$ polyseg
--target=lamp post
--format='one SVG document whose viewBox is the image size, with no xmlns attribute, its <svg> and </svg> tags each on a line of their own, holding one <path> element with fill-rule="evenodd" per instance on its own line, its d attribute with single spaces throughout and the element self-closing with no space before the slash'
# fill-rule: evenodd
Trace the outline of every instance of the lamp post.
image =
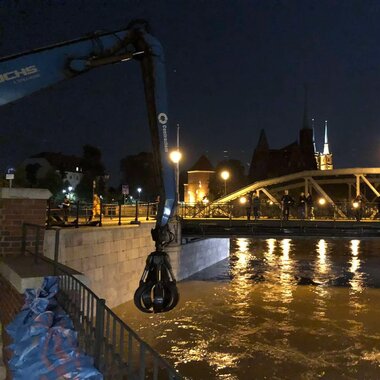
<svg viewBox="0 0 380 380">
<path fill-rule="evenodd" d="M 169 156 L 171 161 L 175 164 L 175 172 L 176 190 L 176 194 L 177 202 L 179 202 L 179 161 L 180 161 L 182 157 L 182 153 L 177 149 L 177 150 L 172 151 Z"/>
<path fill-rule="evenodd" d="M 137 187 L 138 197 L 135 202 L 135 218 L 134 220 L 129 223 L 131 224 L 140 224 L 140 221 L 138 219 L 139 210 L 138 210 L 140 198 L 140 195 L 142 191 L 142 188 L 139 187 L 138 189 Z"/>
<path fill-rule="evenodd" d="M 222 171 L 220 175 L 221 175 L 221 177 L 224 181 L 224 195 L 228 194 L 227 193 L 227 189 L 226 185 L 228 178 L 229 180 L 230 174 L 227 170 L 223 170 L 225 171 Z"/>
</svg>

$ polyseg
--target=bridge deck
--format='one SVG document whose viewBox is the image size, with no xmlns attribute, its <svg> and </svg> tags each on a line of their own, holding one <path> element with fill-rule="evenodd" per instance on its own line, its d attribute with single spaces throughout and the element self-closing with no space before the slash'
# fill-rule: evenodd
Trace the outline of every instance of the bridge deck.
<svg viewBox="0 0 380 380">
<path fill-rule="evenodd" d="M 300 236 L 305 237 L 311 236 L 320 237 L 346 237 L 350 238 L 371 237 L 376 237 L 380 238 L 380 221 L 364 221 L 358 222 L 350 220 L 308 220 L 292 219 L 288 221 L 284 221 L 276 219 L 265 219 L 254 221 L 249 221 L 242 219 L 184 219 L 182 222 L 182 236 L 185 238 L 197 237 L 234 236 L 254 236 L 267 238 L 281 236 L 296 237 Z"/>
</svg>

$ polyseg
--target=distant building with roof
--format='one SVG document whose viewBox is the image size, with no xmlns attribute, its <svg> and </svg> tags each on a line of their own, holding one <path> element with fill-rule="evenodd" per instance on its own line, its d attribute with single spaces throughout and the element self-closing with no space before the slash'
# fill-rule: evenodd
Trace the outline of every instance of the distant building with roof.
<svg viewBox="0 0 380 380">
<path fill-rule="evenodd" d="M 209 188 L 210 178 L 215 172 L 213 167 L 208 158 L 203 154 L 196 162 L 187 172 L 188 177 L 187 184 L 184 184 L 184 201 L 187 203 L 193 203 L 202 202 L 209 193 Z"/>
<path fill-rule="evenodd" d="M 36 178 L 43 179 L 51 169 L 59 173 L 63 181 L 66 182 L 75 189 L 82 179 L 81 158 L 71 155 L 65 155 L 61 153 L 47 152 L 42 152 L 32 156 L 22 162 L 21 166 L 25 169 L 29 167 L 34 167 Z"/>
<path fill-rule="evenodd" d="M 324 138 L 323 152 L 318 152 L 314 146 L 314 148 L 316 152 L 316 157 L 318 169 L 323 170 L 332 170 L 333 168 L 333 156 L 331 152 L 330 151 L 328 140 L 327 121 L 328 120 L 325 121 Z"/>
<path fill-rule="evenodd" d="M 325 128 L 325 138 L 324 153 L 318 153 L 315 148 L 314 131 L 309 125 L 307 111 L 307 93 L 305 90 L 305 99 L 303 125 L 299 133 L 299 139 L 284 147 L 279 149 L 270 149 L 264 129 L 261 131 L 259 140 L 252 157 L 249 173 L 249 180 L 253 182 L 269 178 L 272 178 L 306 170 L 314 170 L 319 169 L 324 170 L 332 168 L 332 155 L 330 154 L 327 139 L 327 124 Z"/>
</svg>

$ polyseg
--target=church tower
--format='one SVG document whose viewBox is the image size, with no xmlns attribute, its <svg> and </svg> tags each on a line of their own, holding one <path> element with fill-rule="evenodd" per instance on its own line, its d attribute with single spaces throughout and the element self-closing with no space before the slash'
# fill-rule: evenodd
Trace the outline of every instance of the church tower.
<svg viewBox="0 0 380 380">
<path fill-rule="evenodd" d="M 305 86 L 304 113 L 303 118 L 303 126 L 299 134 L 299 143 L 301 152 L 302 160 L 302 170 L 313 170 L 317 169 L 317 164 L 315 158 L 315 151 L 313 143 L 313 132 L 312 128 L 310 128 L 308 120 L 308 89 L 306 85 Z"/>
<path fill-rule="evenodd" d="M 314 122 L 314 118 L 312 118 L 312 125 L 313 139 L 313 143 L 314 157 L 316 162 L 317 168 L 318 169 L 320 169 L 320 165 L 319 158 L 320 153 L 317 150 L 315 140 L 315 133 Z"/>
<path fill-rule="evenodd" d="M 327 120 L 325 121 L 325 125 L 324 142 L 323 153 L 320 153 L 319 158 L 319 169 L 322 170 L 332 170 L 333 168 L 332 153 L 330 153 L 330 151 L 328 141 L 328 133 Z"/>
</svg>

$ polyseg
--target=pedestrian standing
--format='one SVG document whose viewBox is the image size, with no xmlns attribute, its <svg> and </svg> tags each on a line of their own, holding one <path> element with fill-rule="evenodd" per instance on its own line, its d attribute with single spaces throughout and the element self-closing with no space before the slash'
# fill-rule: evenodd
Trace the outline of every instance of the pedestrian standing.
<svg viewBox="0 0 380 380">
<path fill-rule="evenodd" d="M 259 219 L 260 215 L 260 199 L 258 191 L 256 191 L 254 195 L 252 200 L 253 208 L 254 219 L 257 220 Z"/>
<path fill-rule="evenodd" d="M 252 203 L 252 193 L 251 191 L 248 195 L 248 199 L 247 203 L 246 210 L 247 221 L 250 221 L 251 217 Z"/>
<path fill-rule="evenodd" d="M 283 220 L 289 220 L 290 208 L 294 203 L 294 202 L 293 198 L 289 195 L 289 191 L 285 189 L 284 194 L 281 200 L 282 210 L 282 216 Z"/>
<path fill-rule="evenodd" d="M 298 212 L 300 219 L 304 219 L 305 217 L 306 198 L 306 197 L 304 192 L 301 192 L 299 199 L 298 208 Z"/>
<path fill-rule="evenodd" d="M 65 223 L 68 222 L 68 216 L 70 205 L 70 200 L 65 196 L 63 201 L 61 205 L 62 206 L 64 221 Z"/>
<path fill-rule="evenodd" d="M 310 193 L 306 193 L 306 201 L 307 213 L 307 217 L 312 220 L 315 218 L 314 213 L 314 207 L 312 195 Z"/>
</svg>

